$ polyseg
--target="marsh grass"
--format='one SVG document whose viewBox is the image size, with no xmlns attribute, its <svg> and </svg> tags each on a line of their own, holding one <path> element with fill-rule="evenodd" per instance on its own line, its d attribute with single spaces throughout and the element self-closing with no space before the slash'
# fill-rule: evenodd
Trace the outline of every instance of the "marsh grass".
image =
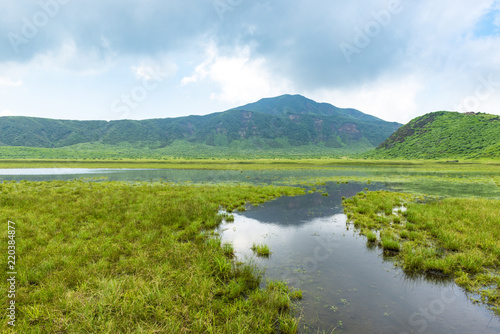
<svg viewBox="0 0 500 334">
<path fill-rule="evenodd" d="M 374 232 L 370 230 L 366 232 L 367 241 L 370 243 L 375 243 L 377 240 L 377 236 L 375 232 L 374 234 Z"/>
<path fill-rule="evenodd" d="M 237 170 L 252 170 L 275 169 L 285 170 L 290 169 L 306 169 L 329 168 L 333 165 L 347 168 L 364 166 L 363 167 L 383 170 L 389 168 L 398 168 L 398 171 L 418 171 L 445 174 L 449 172 L 472 172 L 497 171 L 500 164 L 500 160 L 471 160 L 464 162 L 451 164 L 436 160 L 402 160 L 346 159 L 319 158 L 315 159 L 294 158 L 254 159 L 221 158 L 211 159 L 187 159 L 167 157 L 159 159 L 129 159 L 125 158 L 103 159 L 4 159 L 0 160 L 0 168 L 104 168 L 187 169 Z M 350 179 L 334 180 L 340 183 L 348 183 Z M 377 181 L 376 179 L 366 179 L 368 184 Z M 498 175 L 495 179 L 499 183 Z"/>
<path fill-rule="evenodd" d="M 255 252 L 258 256 L 265 257 L 269 257 L 271 253 L 270 250 L 269 246 L 265 244 L 259 244 L 253 243 L 251 250 Z"/>
<path fill-rule="evenodd" d="M 0 182 L 0 222 L 6 226 L 8 220 L 16 222 L 17 263 L 16 332 L 22 333 L 272 333 L 279 331 L 292 333 L 294 328 L 290 292 L 283 282 L 278 290 L 274 285 L 259 290 L 261 274 L 253 265 L 236 262 L 232 259 L 232 247 L 211 236 L 210 231 L 223 220 L 218 208 L 235 208 L 247 202 L 260 202 L 283 195 L 294 195 L 304 193 L 302 189 L 283 187 L 217 186 L 183 186 L 160 183 L 145 183 L 62 181 L 47 182 Z M 0 289 L 6 291 L 6 269 L 0 275 Z M 5 317 L 0 326 L 2 332 L 7 331 Z M 2 246 L 7 249 L 7 234 L 2 239 Z M 7 301 L 7 293 L 1 296 L 3 306 Z"/>
<path fill-rule="evenodd" d="M 400 243 L 396 240 L 390 237 L 382 237 L 381 241 L 381 245 L 384 251 L 395 252 L 399 252 L 400 248 Z"/>
<path fill-rule="evenodd" d="M 230 258 L 234 257 L 235 253 L 234 252 L 234 248 L 232 244 L 230 243 L 224 243 L 222 246 L 223 251 L 225 256 Z"/>
<path fill-rule="evenodd" d="M 381 244 L 384 250 L 399 251 L 398 258 L 404 270 L 413 273 L 421 273 L 447 275 L 455 278 L 456 283 L 470 291 L 481 295 L 482 301 L 489 304 L 500 315 L 500 281 L 499 277 L 500 259 L 500 201 L 491 199 L 469 198 L 448 198 L 442 199 L 381 191 L 358 194 L 351 198 L 342 200 L 347 215 L 368 239 L 373 239 L 373 233 L 370 229 L 380 230 Z M 392 209 L 403 206 L 407 207 L 406 211 Z"/>
</svg>

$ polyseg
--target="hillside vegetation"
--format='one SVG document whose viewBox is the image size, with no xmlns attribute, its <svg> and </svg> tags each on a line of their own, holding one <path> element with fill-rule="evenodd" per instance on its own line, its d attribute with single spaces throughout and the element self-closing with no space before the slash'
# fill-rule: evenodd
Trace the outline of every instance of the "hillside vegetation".
<svg viewBox="0 0 500 334">
<path fill-rule="evenodd" d="M 400 158 L 407 159 L 471 159 L 484 158 L 493 159 L 500 158 L 500 116 L 481 113 L 471 113 L 463 114 L 456 112 L 441 111 L 427 114 L 417 118 L 400 128 L 374 151 L 366 154 L 366 157 L 396 159 Z"/>
<path fill-rule="evenodd" d="M 238 153 L 268 156 L 279 156 L 284 153 L 332 155 L 366 151 L 376 147 L 386 139 L 398 128 L 401 124 L 387 122 L 353 109 L 341 109 L 325 103 L 318 103 L 299 95 L 286 95 L 276 98 L 264 99 L 256 103 L 219 113 L 202 116 L 141 120 L 89 121 L 58 120 L 26 117 L 0 117 L 0 146 L 7 147 L 42 148 L 80 150 L 102 151 L 105 156 L 113 155 L 117 156 L 117 152 L 124 151 L 126 156 L 119 154 L 118 156 L 132 158 L 139 157 L 186 156 L 233 156 Z M 28 152 L 41 152 L 25 149 L 0 150 L 3 158 L 20 158 Z M 66 152 L 69 158 L 76 158 L 75 153 L 60 151 L 55 156 L 63 158 Z"/>
</svg>

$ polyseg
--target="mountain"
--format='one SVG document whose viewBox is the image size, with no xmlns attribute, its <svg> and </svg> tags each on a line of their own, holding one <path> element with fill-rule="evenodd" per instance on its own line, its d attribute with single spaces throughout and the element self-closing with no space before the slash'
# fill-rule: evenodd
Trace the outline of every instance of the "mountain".
<svg viewBox="0 0 500 334">
<path fill-rule="evenodd" d="M 500 158 L 500 116 L 482 113 L 464 113 L 440 111 L 438 112 L 430 113 L 414 119 L 400 128 L 373 152 L 367 154 L 368 157 L 383 158 L 428 159 L 452 159 L 475 158 Z"/>
<path fill-rule="evenodd" d="M 254 103 L 248 104 L 238 108 L 234 108 L 233 110 L 242 110 L 253 111 L 278 116 L 283 115 L 296 114 L 305 115 L 303 114 L 328 116 L 351 117 L 358 120 L 365 121 L 384 122 L 384 121 L 374 116 L 365 114 L 358 110 L 354 109 L 345 109 L 339 108 L 327 103 L 319 103 L 299 95 L 284 95 L 273 98 L 265 98 Z"/>
<path fill-rule="evenodd" d="M 192 145 L 233 149 L 235 151 L 243 149 L 274 150 L 286 150 L 293 147 L 322 147 L 327 152 L 347 151 L 351 150 L 364 151 L 374 148 L 388 138 L 401 124 L 387 122 L 354 109 L 341 109 L 325 103 L 318 103 L 299 95 L 285 95 L 280 97 L 264 99 L 252 104 L 209 115 L 145 120 L 89 121 L 58 120 L 28 117 L 0 117 L 0 146 L 16 146 L 46 148 L 62 148 L 92 143 L 101 145 L 156 149 L 165 148 L 181 142 L 186 146 Z"/>
</svg>

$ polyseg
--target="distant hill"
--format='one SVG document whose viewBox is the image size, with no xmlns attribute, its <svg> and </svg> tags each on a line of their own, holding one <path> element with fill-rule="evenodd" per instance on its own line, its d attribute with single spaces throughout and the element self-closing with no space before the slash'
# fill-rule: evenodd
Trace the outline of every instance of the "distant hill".
<svg viewBox="0 0 500 334">
<path fill-rule="evenodd" d="M 494 158 L 500 158 L 500 116 L 481 113 L 465 113 L 440 111 L 424 115 L 413 120 L 400 128 L 374 151 L 367 154 L 368 157 L 383 158 L 428 159 Z"/>
<path fill-rule="evenodd" d="M 341 109 L 329 104 L 316 102 L 299 95 L 285 95 L 275 98 L 263 99 L 255 103 L 218 113 L 202 116 L 142 120 L 90 121 L 57 120 L 27 117 L 0 117 L 0 146 L 51 148 L 77 147 L 86 144 L 139 148 L 158 149 L 165 149 L 172 145 L 176 147 L 205 147 L 218 147 L 228 152 L 242 150 L 286 150 L 292 148 L 307 147 L 306 154 L 311 146 L 324 148 L 324 152 L 354 152 L 365 151 L 376 147 L 390 136 L 401 124 L 387 122 L 354 109 Z"/>
</svg>

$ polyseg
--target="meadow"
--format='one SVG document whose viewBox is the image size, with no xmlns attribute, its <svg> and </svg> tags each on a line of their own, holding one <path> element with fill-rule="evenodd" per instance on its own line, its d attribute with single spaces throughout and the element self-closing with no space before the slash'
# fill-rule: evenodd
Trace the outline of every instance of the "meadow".
<svg viewBox="0 0 500 334">
<path fill-rule="evenodd" d="M 397 168 L 410 171 L 447 172 L 451 171 L 460 172 L 484 172 L 491 171 L 496 172 L 500 171 L 500 160 L 465 160 L 457 163 L 444 160 L 386 160 L 335 158 L 325 158 L 314 159 L 292 158 L 235 159 L 231 158 L 215 158 L 197 159 L 175 158 L 153 159 L 26 159 L 0 159 L 0 168 L 131 168 L 154 169 L 198 169 L 231 170 L 310 169 L 340 167 L 349 168 L 353 167 L 378 168 L 382 169 Z"/>
<path fill-rule="evenodd" d="M 19 333 L 176 333 L 201 332 L 210 333 L 273 332 L 295 333 L 298 322 L 293 313 L 293 299 L 301 293 L 291 291 L 283 282 L 266 282 L 264 289 L 258 289 L 262 275 L 252 264 L 233 261 L 231 245 L 223 245 L 213 232 L 227 215 L 219 214 L 219 209 L 233 210 L 248 203 L 261 203 L 282 195 L 298 195 L 304 193 L 302 189 L 289 187 L 213 186 L 181 186 L 163 183 L 146 183 L 63 181 L 46 182 L 4 182 L 0 184 L 0 220 L 6 231 L 9 220 L 15 223 L 16 229 L 17 306 L 15 331 Z M 1 274 L 1 289 L 7 292 L 6 269 Z M 2 318 L 2 331 L 7 331 L 7 318 Z M 2 239 L 5 250 L 9 240 L 5 232 Z M 2 294 L 3 306 L 7 301 L 7 294 Z"/>
</svg>

